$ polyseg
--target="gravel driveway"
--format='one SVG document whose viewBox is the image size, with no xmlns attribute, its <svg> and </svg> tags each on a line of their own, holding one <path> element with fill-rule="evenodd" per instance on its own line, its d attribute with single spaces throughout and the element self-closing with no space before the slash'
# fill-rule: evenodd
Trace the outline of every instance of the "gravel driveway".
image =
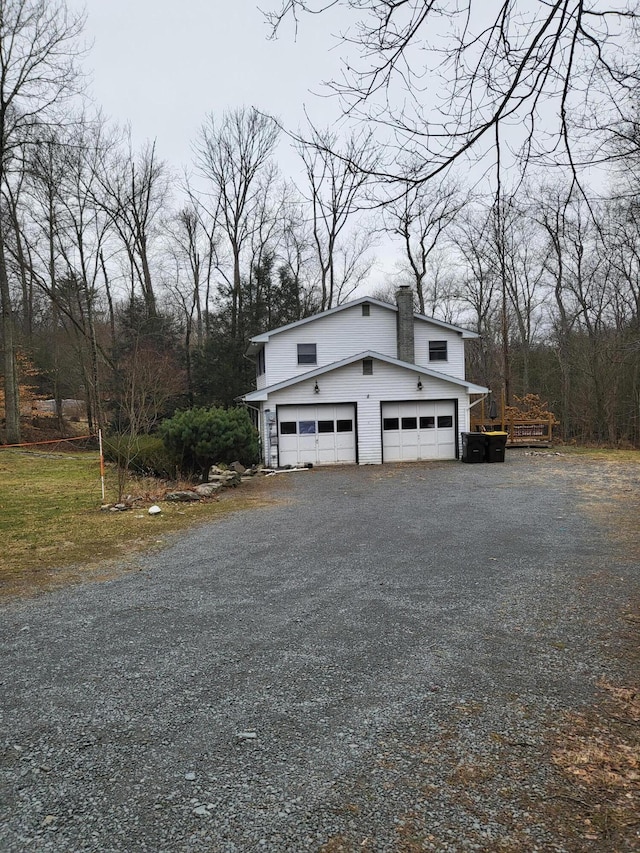
<svg viewBox="0 0 640 853">
<path fill-rule="evenodd" d="M 616 524 L 603 499 L 605 470 L 597 464 L 509 450 L 505 465 L 443 463 L 317 470 L 280 475 L 264 483 L 276 500 L 266 508 L 240 513 L 182 535 L 161 552 L 140 559 L 138 570 L 103 583 L 89 583 L 2 605 L 0 674 L 3 750 L 0 765 L 0 851 L 146 851 L 174 853 L 185 851 L 552 851 L 605 849 L 561 835 L 539 803 L 549 802 L 555 771 L 549 759 L 549 734 L 567 712 L 593 704 L 599 679 L 615 675 L 612 630 L 627 599 L 638 592 L 638 565 L 615 536 Z M 615 850 L 639 849 L 630 838 Z"/>
</svg>

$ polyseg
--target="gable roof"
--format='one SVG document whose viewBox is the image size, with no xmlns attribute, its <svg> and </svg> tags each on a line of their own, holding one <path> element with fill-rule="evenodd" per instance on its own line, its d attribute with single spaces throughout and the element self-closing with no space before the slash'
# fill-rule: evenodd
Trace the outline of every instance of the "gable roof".
<svg viewBox="0 0 640 853">
<path fill-rule="evenodd" d="M 398 309 L 396 305 L 371 297 L 363 297 L 347 302 L 321 312 L 252 337 L 246 352 L 247 356 L 257 353 L 263 344 L 267 343 L 271 337 L 288 330 L 313 322 L 317 320 L 357 306 L 365 303 L 377 306 L 397 313 Z M 479 338 L 478 334 L 467 329 L 450 324 L 443 321 L 414 312 L 414 320 L 424 321 L 442 328 L 459 333 L 463 339 Z"/>
<path fill-rule="evenodd" d="M 296 376 L 264 388 L 253 391 L 236 398 L 245 402 L 265 401 L 269 394 L 314 378 L 366 358 L 374 358 L 392 365 L 403 368 L 422 375 L 463 387 L 471 394 L 483 394 L 488 393 L 489 389 L 420 365 L 402 361 L 384 354 L 372 350 L 368 350 Z"/>
</svg>

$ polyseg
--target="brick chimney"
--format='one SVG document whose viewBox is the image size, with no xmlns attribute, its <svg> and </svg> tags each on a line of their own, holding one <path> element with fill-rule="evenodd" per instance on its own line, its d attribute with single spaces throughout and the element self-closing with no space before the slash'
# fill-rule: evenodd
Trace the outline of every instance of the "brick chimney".
<svg viewBox="0 0 640 853">
<path fill-rule="evenodd" d="M 410 363 L 415 363 L 414 334 L 413 299 L 413 293 L 411 287 L 406 285 L 400 287 L 396 293 L 396 299 L 398 311 L 397 316 L 397 356 L 399 360 Z"/>
</svg>

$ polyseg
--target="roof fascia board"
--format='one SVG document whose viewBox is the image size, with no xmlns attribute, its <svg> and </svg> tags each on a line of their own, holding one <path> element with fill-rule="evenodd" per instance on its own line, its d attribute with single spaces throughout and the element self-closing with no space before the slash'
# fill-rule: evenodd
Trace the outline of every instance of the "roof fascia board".
<svg viewBox="0 0 640 853">
<path fill-rule="evenodd" d="M 397 306 L 372 297 L 363 297 L 350 301 L 302 319 L 252 337 L 247 351 L 258 351 L 255 345 L 268 342 L 271 336 L 290 330 L 350 308 L 356 307 L 364 303 L 372 304 L 382 308 L 397 312 Z M 464 338 L 479 338 L 478 334 L 467 329 L 414 312 L 414 318 L 423 322 L 427 322 L 460 334 Z"/>
<path fill-rule="evenodd" d="M 253 401 L 266 400 L 269 394 L 295 385 L 304 381 L 308 381 L 366 358 L 373 358 L 404 369 L 466 388 L 469 393 L 488 393 L 489 389 L 445 374 L 420 365 L 404 362 L 386 355 L 371 350 L 367 350 L 339 361 L 315 369 L 268 387 L 244 394 L 239 399 L 247 401 Z"/>
</svg>

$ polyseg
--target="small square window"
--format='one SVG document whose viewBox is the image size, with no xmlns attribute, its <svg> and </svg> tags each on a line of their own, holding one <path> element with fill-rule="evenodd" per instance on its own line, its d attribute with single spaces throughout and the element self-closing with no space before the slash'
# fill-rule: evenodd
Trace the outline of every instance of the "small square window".
<svg viewBox="0 0 640 853">
<path fill-rule="evenodd" d="M 299 365 L 305 365 L 309 364 L 314 365 L 317 363 L 316 343 L 311 344 L 297 344 L 297 359 Z"/>
<path fill-rule="evenodd" d="M 353 432 L 353 421 L 350 419 L 338 419 L 336 423 L 336 430 L 338 433 Z"/>
<path fill-rule="evenodd" d="M 297 433 L 297 426 L 296 422 L 280 422 L 280 435 L 289 435 Z"/>
<path fill-rule="evenodd" d="M 437 421 L 438 428 L 449 428 L 453 426 L 453 416 L 438 416 L 438 423 Z"/>
<path fill-rule="evenodd" d="M 402 429 L 405 430 L 417 430 L 417 417 L 403 417 L 401 421 Z"/>
<path fill-rule="evenodd" d="M 318 420 L 318 433 L 333 433 L 335 430 L 334 420 Z"/>
<path fill-rule="evenodd" d="M 448 357 L 447 348 L 447 341 L 429 341 L 429 361 L 447 361 Z"/>
<path fill-rule="evenodd" d="M 362 369 L 363 375 L 373 375 L 373 359 L 369 358 L 365 358 L 367 359 L 363 359 L 362 365 Z"/>
<path fill-rule="evenodd" d="M 314 435 L 316 432 L 316 421 L 299 421 L 299 435 Z"/>
<path fill-rule="evenodd" d="M 419 420 L 420 429 L 431 429 L 435 428 L 435 417 L 431 416 L 421 416 Z"/>
<path fill-rule="evenodd" d="M 399 418 L 383 418 L 383 429 L 386 431 L 394 431 L 399 429 Z"/>
<path fill-rule="evenodd" d="M 363 303 L 362 306 L 362 316 L 365 317 L 369 317 L 370 315 L 370 305 L 367 303 Z"/>
</svg>

